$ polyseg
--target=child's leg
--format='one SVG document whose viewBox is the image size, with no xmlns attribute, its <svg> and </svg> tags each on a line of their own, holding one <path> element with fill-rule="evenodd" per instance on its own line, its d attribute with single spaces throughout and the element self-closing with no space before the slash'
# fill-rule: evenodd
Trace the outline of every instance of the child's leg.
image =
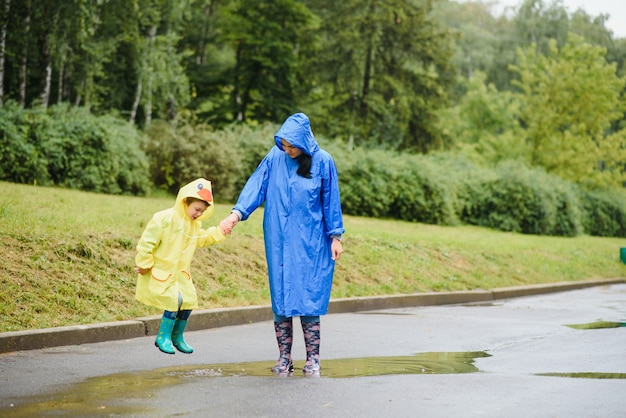
<svg viewBox="0 0 626 418">
<path fill-rule="evenodd" d="M 188 319 L 192 311 L 190 310 L 180 310 L 183 301 L 181 293 L 179 291 L 179 310 L 176 317 L 176 321 L 173 329 L 172 336 L 173 346 L 178 350 L 184 353 L 189 354 L 193 352 L 193 347 L 187 344 L 183 337 L 183 333 L 187 325 Z"/>
<path fill-rule="evenodd" d="M 173 329 L 176 321 L 176 312 L 164 311 L 159 330 L 158 334 L 156 338 L 155 345 L 163 352 L 169 354 L 174 354 L 175 352 L 172 342 L 171 338 Z"/>
</svg>

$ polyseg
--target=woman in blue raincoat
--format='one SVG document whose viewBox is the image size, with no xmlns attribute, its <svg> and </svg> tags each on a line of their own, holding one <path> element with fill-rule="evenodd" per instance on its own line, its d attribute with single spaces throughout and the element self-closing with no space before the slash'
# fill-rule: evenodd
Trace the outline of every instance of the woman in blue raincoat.
<svg viewBox="0 0 626 418">
<path fill-rule="evenodd" d="M 341 237 L 344 231 L 336 166 L 330 154 L 320 148 L 313 135 L 308 117 L 301 112 L 288 117 L 275 136 L 275 145 L 264 158 L 246 183 L 230 216 L 223 221 L 231 230 L 238 221 L 247 219 L 255 209 L 265 203 L 263 226 L 272 308 L 274 315 L 274 325 L 280 356 L 272 371 L 278 374 L 287 374 L 293 371 L 291 352 L 294 316 L 299 316 L 304 335 L 307 355 L 303 372 L 307 375 L 319 375 L 320 315 L 327 314 L 335 263 L 342 253 Z"/>
</svg>

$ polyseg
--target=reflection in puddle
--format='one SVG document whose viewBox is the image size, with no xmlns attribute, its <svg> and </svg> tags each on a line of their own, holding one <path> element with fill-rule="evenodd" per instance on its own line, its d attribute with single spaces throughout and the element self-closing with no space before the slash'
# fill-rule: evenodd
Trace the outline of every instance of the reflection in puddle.
<svg viewBox="0 0 626 418">
<path fill-rule="evenodd" d="M 560 377 L 577 378 L 600 379 L 626 379 L 626 373 L 615 373 L 593 372 L 576 372 L 572 373 L 541 373 L 536 375 L 541 376 L 547 376 Z"/>
<path fill-rule="evenodd" d="M 60 392 L 20 400 L 15 407 L 0 410 L 0 416 L 23 417 L 37 416 L 41 414 L 83 416 L 148 414 L 154 412 L 143 407 L 131 406 L 128 401 L 147 399 L 154 397 L 156 391 L 196 378 L 213 378 L 239 376 L 249 376 L 274 378 L 270 371 L 273 361 L 202 365 L 200 366 L 181 366 L 131 373 L 121 373 L 91 378 L 67 388 Z M 474 365 L 474 359 L 491 356 L 485 352 L 437 352 L 421 353 L 411 356 L 374 357 L 347 359 L 329 359 L 322 362 L 322 378 L 353 378 L 357 377 L 406 374 L 444 374 L 471 373 L 479 371 Z M 293 377 L 303 378 L 302 374 L 295 372 Z"/>
<path fill-rule="evenodd" d="M 626 327 L 626 322 L 619 322 L 601 321 L 591 323 L 583 324 L 571 324 L 566 326 L 576 329 L 581 329 L 585 330 L 592 329 L 604 329 L 611 328 Z"/>
</svg>

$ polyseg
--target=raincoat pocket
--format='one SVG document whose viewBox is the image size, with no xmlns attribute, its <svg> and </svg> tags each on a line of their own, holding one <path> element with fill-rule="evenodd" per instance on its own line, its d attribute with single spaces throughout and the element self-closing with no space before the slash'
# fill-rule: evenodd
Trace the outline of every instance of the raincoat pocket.
<svg viewBox="0 0 626 418">
<path fill-rule="evenodd" d="M 148 286 L 150 291 L 154 294 L 159 295 L 165 293 L 165 291 L 171 284 L 169 279 L 173 276 L 170 272 L 153 267 L 151 270 L 151 278 Z"/>
</svg>

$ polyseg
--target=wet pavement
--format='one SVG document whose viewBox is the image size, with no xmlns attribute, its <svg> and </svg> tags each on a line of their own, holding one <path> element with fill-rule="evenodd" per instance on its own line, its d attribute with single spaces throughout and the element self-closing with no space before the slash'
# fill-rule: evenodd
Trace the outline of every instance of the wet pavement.
<svg viewBox="0 0 626 418">
<path fill-rule="evenodd" d="M 330 314 L 322 318 L 322 377 L 305 379 L 300 372 L 306 354 L 297 318 L 294 322 L 294 374 L 290 377 L 274 377 L 269 371 L 278 355 L 271 321 L 191 332 L 185 334 L 196 353 L 169 355 L 160 353 L 153 345 L 154 336 L 115 341 L 0 354 L 0 416 L 124 416 L 323 417 L 626 417 L 626 283 L 483 303 L 393 309 L 355 313 Z"/>
</svg>

